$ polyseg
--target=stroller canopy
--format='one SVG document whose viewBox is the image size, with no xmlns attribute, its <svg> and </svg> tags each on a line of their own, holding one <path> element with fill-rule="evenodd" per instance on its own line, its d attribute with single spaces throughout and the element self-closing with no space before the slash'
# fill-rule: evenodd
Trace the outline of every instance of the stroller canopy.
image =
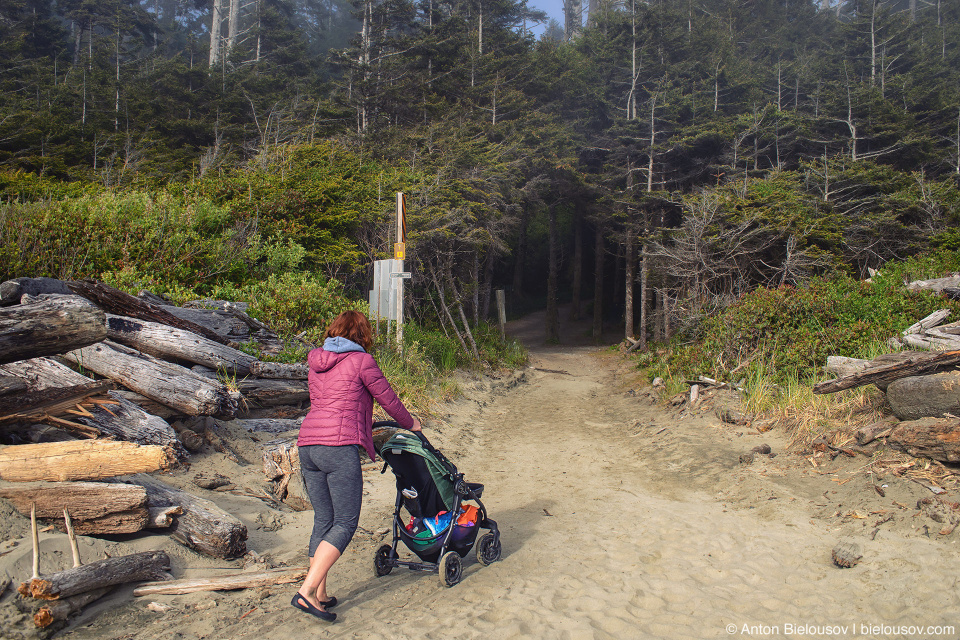
<svg viewBox="0 0 960 640">
<path fill-rule="evenodd" d="M 441 460 L 416 437 L 402 433 L 396 433 L 380 448 L 380 454 L 396 475 L 398 490 L 413 488 L 418 492 L 421 507 L 431 516 L 443 510 L 452 510 L 456 504 L 454 484 L 449 475 L 456 469 L 450 469 L 445 461 Z"/>
</svg>

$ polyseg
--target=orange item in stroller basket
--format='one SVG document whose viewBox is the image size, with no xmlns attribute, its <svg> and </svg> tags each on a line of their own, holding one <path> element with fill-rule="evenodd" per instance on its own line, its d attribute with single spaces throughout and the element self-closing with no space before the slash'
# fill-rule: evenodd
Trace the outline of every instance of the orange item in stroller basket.
<svg viewBox="0 0 960 640">
<path fill-rule="evenodd" d="M 460 526 L 475 526 L 479 518 L 479 509 L 473 505 L 461 505 L 461 513 L 455 523 Z"/>
</svg>

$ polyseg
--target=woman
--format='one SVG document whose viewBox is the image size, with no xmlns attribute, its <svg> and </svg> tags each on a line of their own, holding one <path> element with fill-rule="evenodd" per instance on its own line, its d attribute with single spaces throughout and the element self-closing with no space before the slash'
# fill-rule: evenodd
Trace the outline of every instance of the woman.
<svg viewBox="0 0 960 640">
<path fill-rule="evenodd" d="M 310 568 L 302 586 L 291 602 L 294 607 L 327 621 L 334 621 L 337 615 L 327 611 L 337 604 L 337 599 L 327 595 L 327 574 L 348 545 L 358 526 L 363 484 L 359 456 L 360 445 L 375 460 L 375 452 L 372 437 L 372 411 L 374 399 L 404 428 L 419 432 L 421 425 L 403 405 L 369 352 L 372 346 L 372 329 L 366 317 L 357 311 L 345 311 L 328 326 L 322 348 L 312 350 L 308 356 L 311 408 L 301 425 L 298 441 L 300 464 L 309 497 L 315 512 L 315 520 L 309 546 Z"/>
</svg>

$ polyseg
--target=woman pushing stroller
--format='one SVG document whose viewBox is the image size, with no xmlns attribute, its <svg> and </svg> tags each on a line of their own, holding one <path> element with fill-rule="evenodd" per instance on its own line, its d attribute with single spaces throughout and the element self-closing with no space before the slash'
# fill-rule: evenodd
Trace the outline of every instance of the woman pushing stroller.
<svg viewBox="0 0 960 640">
<path fill-rule="evenodd" d="M 338 316 L 325 331 L 323 347 L 310 351 L 308 381 L 312 407 L 301 423 L 298 441 L 300 463 L 305 485 L 315 513 L 314 525 L 309 545 L 310 567 L 302 585 L 291 601 L 292 606 L 326 621 L 335 621 L 336 614 L 328 611 L 337 604 L 337 599 L 327 594 L 327 573 L 344 551 L 357 529 L 361 507 L 363 482 L 358 449 L 363 446 L 371 459 L 376 459 L 371 427 L 374 398 L 402 428 L 419 431 L 421 426 L 399 399 L 370 353 L 372 345 L 372 328 L 367 318 L 358 311 L 346 311 Z"/>
</svg>

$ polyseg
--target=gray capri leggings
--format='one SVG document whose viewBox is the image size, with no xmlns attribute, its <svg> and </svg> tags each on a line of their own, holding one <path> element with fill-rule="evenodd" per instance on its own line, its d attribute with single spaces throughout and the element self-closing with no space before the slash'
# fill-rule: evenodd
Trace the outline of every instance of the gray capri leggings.
<svg viewBox="0 0 960 640">
<path fill-rule="evenodd" d="M 309 546 L 309 556 L 312 558 L 320 542 L 324 540 L 336 547 L 342 554 L 350 542 L 358 526 L 362 497 L 362 475 L 358 445 L 334 446 L 310 445 L 299 447 L 300 464 L 307 491 L 315 513 L 315 519 Z"/>
</svg>

